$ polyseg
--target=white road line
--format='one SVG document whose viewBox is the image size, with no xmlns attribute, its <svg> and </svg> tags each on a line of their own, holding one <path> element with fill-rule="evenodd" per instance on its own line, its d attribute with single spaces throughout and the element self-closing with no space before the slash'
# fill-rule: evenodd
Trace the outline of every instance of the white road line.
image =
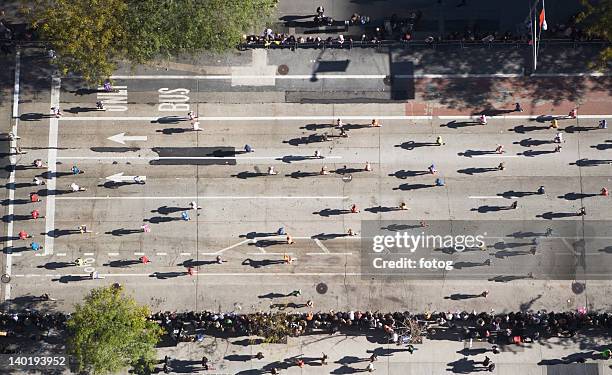
<svg viewBox="0 0 612 375">
<path fill-rule="evenodd" d="M 244 160 L 281 160 L 286 156 L 247 156 L 225 157 L 152 157 L 130 156 L 58 156 L 57 160 L 145 160 L 149 161 L 154 160 L 237 160 L 235 161 Z M 306 161 L 319 161 L 327 159 L 341 159 L 343 156 L 326 156 L 323 158 L 313 158 L 312 155 L 291 155 L 294 157 L 304 157 Z"/>
<path fill-rule="evenodd" d="M 321 248 L 324 253 L 329 253 L 329 251 L 322 243 L 319 239 L 314 239 L 314 242 Z"/>
<path fill-rule="evenodd" d="M 216 252 L 210 253 L 200 253 L 203 255 L 217 255 L 221 254 L 226 251 L 242 245 L 249 242 L 252 242 L 252 239 L 246 239 L 237 243 L 222 249 Z"/>
<path fill-rule="evenodd" d="M 289 252 L 273 252 L 271 253 L 247 253 L 247 255 L 256 255 L 260 256 L 269 255 L 292 255 L 295 253 Z"/>
<path fill-rule="evenodd" d="M 183 252 L 179 254 L 182 256 L 190 256 L 191 254 L 192 253 Z"/>
<path fill-rule="evenodd" d="M 248 200 L 269 199 L 276 200 L 283 199 L 287 200 L 296 199 L 300 200 L 313 199 L 339 199 L 343 200 L 348 199 L 348 196 L 186 196 L 182 197 L 178 196 L 171 197 L 157 196 L 108 196 L 104 197 L 98 196 L 58 196 L 55 200 Z"/>
<path fill-rule="evenodd" d="M 38 257 L 47 255 L 45 254 L 37 253 L 33 254 Z"/>
<path fill-rule="evenodd" d="M 12 114 L 14 122 L 11 131 L 15 138 L 18 134 L 19 116 L 20 76 L 20 50 L 17 50 L 15 57 L 14 88 Z M 15 167 L 17 163 L 16 155 L 11 152 L 17 150 L 17 139 L 13 139 L 10 143 L 9 153 L 11 153 L 9 160 L 12 167 L 9 176 L 9 184 L 15 184 Z M 6 233 L 8 238 L 6 242 L 6 249 L 12 250 L 13 242 L 13 220 L 9 220 L 6 229 Z M 8 197 L 9 201 L 8 209 L 7 213 L 9 218 L 12 218 L 14 211 L 13 201 L 15 197 L 15 189 L 9 189 Z M 4 274 L 11 275 L 12 269 L 12 256 L 11 251 L 7 251 L 4 269 Z M 11 299 L 11 284 L 7 282 L 4 286 L 4 301 Z M 13 254 L 17 256 L 21 256 L 21 254 Z M 6 308 L 9 308 L 8 303 Z"/>
<path fill-rule="evenodd" d="M 468 198 L 473 199 L 504 199 L 504 197 L 502 196 L 468 196 Z"/>
<path fill-rule="evenodd" d="M 141 256 L 145 255 L 145 253 L 143 252 L 134 252 L 134 255 Z"/>
<path fill-rule="evenodd" d="M 487 116 L 491 119 L 515 119 L 513 120 L 524 119 L 535 120 L 542 117 L 541 116 L 525 115 L 496 115 L 492 116 Z M 441 120 L 468 120 L 472 119 L 477 122 L 477 115 L 472 116 L 466 115 L 441 115 L 436 117 Z M 580 119 L 593 119 L 612 118 L 612 115 L 578 115 L 577 118 Z M 551 114 L 550 116 L 565 116 L 563 115 L 555 115 Z M 547 114 L 542 116 L 548 116 Z"/>
<path fill-rule="evenodd" d="M 165 256 L 168 254 L 165 252 L 159 252 L 155 254 L 158 256 Z"/>
<path fill-rule="evenodd" d="M 108 256 L 117 256 L 120 254 L 116 252 L 110 252 L 109 251 Z"/>
<path fill-rule="evenodd" d="M 306 253 L 306 255 L 341 255 L 352 255 L 352 253 L 350 252 L 333 253 L 329 252 L 323 252 L 321 253 Z"/>
<path fill-rule="evenodd" d="M 475 158 L 515 158 L 522 157 L 522 155 L 509 155 L 491 154 L 488 154 L 484 155 L 476 155 L 470 156 L 468 157 Z"/>
<path fill-rule="evenodd" d="M 66 256 L 66 253 L 56 253 L 55 256 L 61 257 Z"/>
<path fill-rule="evenodd" d="M 95 254 L 92 252 L 86 252 L 88 253 L 83 253 L 84 256 L 92 256 Z"/>
<path fill-rule="evenodd" d="M 200 122 L 207 121 L 299 121 L 312 120 L 333 121 L 339 118 L 346 120 L 365 120 L 369 121 L 375 118 L 382 120 L 425 120 L 432 119 L 432 116 L 416 116 L 394 115 L 380 115 L 376 114 L 368 115 L 339 115 L 335 115 L 307 116 L 221 116 L 199 117 Z M 70 121 L 74 122 L 83 121 L 153 121 L 164 120 L 164 116 L 158 117 L 141 117 L 119 116 L 101 116 L 97 117 L 91 116 L 75 116 L 73 117 L 62 117 L 61 121 Z M 175 121 L 187 121 L 187 118 L 179 117 Z"/>
<path fill-rule="evenodd" d="M 48 191 L 52 191 L 56 189 L 57 178 L 54 176 L 56 169 L 58 138 L 58 127 L 59 123 L 56 117 L 52 116 L 49 121 L 48 154 L 47 159 L 48 171 L 51 176 L 46 182 Z M 48 234 L 55 230 L 55 194 L 46 196 L 45 234 L 44 254 L 53 254 L 54 246 L 54 238 Z M 52 77 L 51 96 L 50 107 L 59 107 L 61 80 L 59 77 Z"/>
<path fill-rule="evenodd" d="M 305 74 L 301 75 L 117 75 L 111 76 L 111 79 L 126 80 L 151 79 L 170 79 L 203 80 L 226 80 L 238 78 L 259 79 L 264 79 L 268 78 L 289 80 L 293 79 L 300 80 L 313 78 L 313 74 Z M 437 74 L 417 73 L 415 74 L 404 74 L 392 75 L 393 77 L 401 79 L 433 79 L 456 78 L 519 78 L 524 77 L 524 73 L 503 73 L 481 74 L 457 73 L 459 74 Z M 366 79 L 383 79 L 389 76 L 384 74 L 316 74 L 316 79 L 357 79 L 361 80 Z M 534 73 L 531 77 L 599 77 L 610 76 L 610 74 L 597 72 L 578 72 L 576 73 Z"/>
</svg>

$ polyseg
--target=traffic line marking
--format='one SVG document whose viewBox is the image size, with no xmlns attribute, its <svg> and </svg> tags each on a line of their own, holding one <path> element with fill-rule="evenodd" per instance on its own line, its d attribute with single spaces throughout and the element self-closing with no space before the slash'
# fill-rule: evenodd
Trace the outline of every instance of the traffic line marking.
<svg viewBox="0 0 612 375">
<path fill-rule="evenodd" d="M 155 254 L 158 256 L 164 256 L 168 254 L 165 252 L 159 252 Z"/>
<path fill-rule="evenodd" d="M 55 256 L 61 257 L 66 256 L 66 253 L 56 253 Z"/>
<path fill-rule="evenodd" d="M 92 256 L 95 254 L 92 252 L 86 252 L 88 253 L 83 253 L 84 256 Z"/>
<path fill-rule="evenodd" d="M 224 157 L 157 157 L 127 156 L 58 156 L 57 160 L 144 160 L 148 161 L 159 160 L 237 160 L 235 161 L 244 160 L 282 160 L 285 156 L 246 156 Z M 318 161 L 329 159 L 341 159 L 343 156 L 326 156 L 323 158 L 313 158 L 312 155 L 291 155 L 294 157 L 302 157 L 306 158 L 295 162 Z M 120 176 L 124 172 L 106 177 L 111 180 L 128 179 L 125 177 L 134 177 L 132 176 Z"/>
<path fill-rule="evenodd" d="M 478 74 L 463 73 L 451 74 L 429 74 L 425 73 L 405 74 L 388 75 L 384 74 L 325 74 L 317 73 L 316 78 L 321 80 L 330 79 L 383 79 L 389 77 L 401 79 L 434 79 L 457 78 L 519 78 L 524 77 L 524 73 L 500 73 Z M 152 79 L 150 80 L 161 79 L 204 80 L 229 80 L 239 78 L 262 79 L 279 79 L 290 80 L 294 79 L 299 80 L 307 79 L 309 80 L 313 78 L 313 74 L 291 75 L 281 75 L 277 74 L 271 75 L 240 75 L 217 74 L 213 75 L 113 75 L 110 79 L 125 80 Z M 535 73 L 530 76 L 534 77 L 605 77 L 612 74 L 597 72 L 577 72 L 573 73 Z"/>
<path fill-rule="evenodd" d="M 137 255 L 142 256 L 146 254 L 143 252 L 134 252 L 134 255 Z"/>
<path fill-rule="evenodd" d="M 120 254 L 116 252 L 110 252 L 109 251 L 108 256 L 117 256 Z"/>
<path fill-rule="evenodd" d="M 322 243 L 319 239 L 314 239 L 314 242 L 322 249 L 324 253 L 329 253 L 329 251 Z"/>
<path fill-rule="evenodd" d="M 192 253 L 183 252 L 179 254 L 182 256 L 190 256 L 191 254 Z"/>
<path fill-rule="evenodd" d="M 53 254 L 54 246 L 54 237 L 49 235 L 55 228 L 55 195 L 51 194 L 46 197 L 45 233 L 44 254 Z M 55 116 L 51 116 L 49 123 L 48 148 L 47 162 L 49 175 L 54 176 L 56 169 L 57 156 L 58 136 L 58 129 L 59 121 Z M 50 103 L 51 107 L 59 108 L 61 80 L 59 76 L 52 77 L 51 95 L 51 99 Z M 53 177 L 46 181 L 48 191 L 54 191 L 56 188 L 57 178 Z"/>
<path fill-rule="evenodd" d="M 21 53 L 18 47 L 15 58 L 14 90 L 13 95 L 13 104 L 12 113 L 14 121 L 11 131 L 16 138 L 19 124 L 19 105 L 20 83 L 20 59 Z M 9 153 L 11 154 L 9 160 L 12 167 L 9 176 L 8 184 L 14 184 L 17 160 L 16 155 L 10 151 L 17 149 L 17 139 L 12 139 L 10 143 Z M 5 252 L 6 259 L 3 273 L 7 275 L 11 275 L 12 269 L 12 255 L 21 256 L 21 254 L 13 254 L 9 251 Z M 9 220 L 7 227 L 7 233 L 6 248 L 11 250 L 13 245 L 13 220 Z M 12 218 L 14 213 L 14 207 L 13 203 L 15 195 L 15 189 L 9 189 L 8 197 L 9 203 L 7 213 L 9 218 Z M 8 283 L 4 285 L 4 301 L 11 299 L 11 285 Z"/>
<path fill-rule="evenodd" d="M 104 197 L 96 196 L 93 197 L 89 196 L 58 196 L 55 200 L 244 200 L 271 199 L 276 200 L 283 199 L 287 200 L 296 199 L 343 199 L 348 199 L 348 196 L 186 196 L 182 197 L 178 196 L 171 197 L 149 196 L 108 196 Z"/>
<path fill-rule="evenodd" d="M 20 253 L 10 253 L 12 254 L 7 254 L 7 256 L 17 257 L 21 257 L 23 255 Z M 10 276 L 10 273 L 6 273 L 9 274 Z"/>
</svg>

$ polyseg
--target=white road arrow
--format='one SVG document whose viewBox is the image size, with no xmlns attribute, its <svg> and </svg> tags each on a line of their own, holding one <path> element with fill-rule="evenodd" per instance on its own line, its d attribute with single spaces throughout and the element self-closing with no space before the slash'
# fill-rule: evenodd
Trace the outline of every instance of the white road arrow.
<svg viewBox="0 0 612 375">
<path fill-rule="evenodd" d="M 126 141 L 147 141 L 147 136 L 126 136 L 125 133 L 121 133 L 117 134 L 107 138 L 108 139 L 115 142 L 122 144 L 125 144 Z"/>
<path fill-rule="evenodd" d="M 142 182 L 146 181 L 146 176 L 124 176 L 123 172 L 122 172 L 109 176 L 107 176 L 106 179 L 107 180 L 115 182 Z"/>
</svg>

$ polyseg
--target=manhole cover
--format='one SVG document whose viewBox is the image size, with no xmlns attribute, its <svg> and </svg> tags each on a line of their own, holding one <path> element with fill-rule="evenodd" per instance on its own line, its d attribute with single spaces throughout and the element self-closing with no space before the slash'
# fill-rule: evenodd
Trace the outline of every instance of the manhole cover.
<svg viewBox="0 0 612 375">
<path fill-rule="evenodd" d="M 283 75 L 284 75 L 288 74 L 289 70 L 288 66 L 283 64 L 284 65 L 279 65 L 277 70 L 278 74 Z"/>
<path fill-rule="evenodd" d="M 388 86 L 390 86 L 392 83 L 392 77 L 389 75 L 388 75 L 383 79 L 383 83 Z"/>
<path fill-rule="evenodd" d="M 572 283 L 572 290 L 574 294 L 580 294 L 584 292 L 585 288 L 585 284 L 577 282 L 573 282 L 575 283 Z"/>
<path fill-rule="evenodd" d="M 328 288 L 328 286 L 324 283 L 319 283 L 316 287 L 317 292 L 320 294 L 325 294 L 327 292 Z"/>
<path fill-rule="evenodd" d="M 1 282 L 4 283 L 9 283 L 11 279 L 10 275 L 6 274 L 3 274 L 0 278 Z"/>
</svg>

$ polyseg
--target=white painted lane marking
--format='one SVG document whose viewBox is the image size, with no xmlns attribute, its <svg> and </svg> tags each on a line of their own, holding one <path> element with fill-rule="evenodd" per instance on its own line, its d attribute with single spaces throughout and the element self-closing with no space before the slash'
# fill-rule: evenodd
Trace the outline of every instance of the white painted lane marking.
<svg viewBox="0 0 612 375">
<path fill-rule="evenodd" d="M 52 116 L 49 121 L 48 154 L 47 161 L 49 174 L 51 178 L 46 181 L 47 191 L 55 191 L 57 180 L 55 176 L 56 171 L 58 136 L 58 118 Z M 55 228 L 55 195 L 51 194 L 46 197 L 45 232 L 45 237 L 44 254 L 53 254 L 54 246 L 54 237 L 49 235 Z M 51 107 L 59 108 L 61 80 L 59 77 L 52 77 L 51 96 Z"/>
<path fill-rule="evenodd" d="M 314 242 L 321 248 L 324 253 L 329 253 L 329 251 L 322 243 L 319 239 L 314 239 Z"/>
<path fill-rule="evenodd" d="M 107 180 L 119 183 L 122 182 L 126 182 L 130 181 L 133 182 L 137 182 L 137 177 L 142 181 L 146 181 L 146 176 L 126 176 L 125 177 L 123 172 L 120 172 L 106 177 L 106 181 Z"/>
<path fill-rule="evenodd" d="M 110 252 L 109 251 L 108 256 L 117 256 L 120 254 L 116 252 Z"/>
<path fill-rule="evenodd" d="M 133 80 L 144 79 L 173 79 L 216 80 L 228 80 L 234 78 L 244 78 L 263 79 L 267 78 L 282 79 L 312 79 L 313 74 L 305 74 L 303 75 L 210 75 L 117 75 L 111 76 L 111 79 Z M 503 73 L 481 74 L 457 73 L 459 74 L 435 74 L 417 73 L 415 74 L 405 74 L 391 75 L 395 78 L 406 79 L 416 79 L 423 78 L 427 79 L 462 78 L 517 78 L 524 77 L 524 73 Z M 384 79 L 389 75 L 379 74 L 316 74 L 316 79 Z M 531 77 L 597 77 L 612 76 L 608 73 L 592 72 L 577 72 L 575 73 L 534 73 Z"/>
<path fill-rule="evenodd" d="M 148 137 L 146 136 L 126 136 L 125 133 L 120 133 L 118 134 L 117 134 L 107 138 L 109 140 L 116 142 L 116 143 L 125 144 L 126 141 L 147 141 Z"/>
<path fill-rule="evenodd" d="M 56 253 L 55 256 L 60 257 L 66 256 L 66 253 Z"/>
<path fill-rule="evenodd" d="M 484 155 L 473 155 L 468 157 L 475 158 L 515 158 L 523 156 L 521 155 L 511 155 L 493 154 L 488 154 Z"/>
<path fill-rule="evenodd" d="M 179 254 L 182 256 L 189 256 L 192 254 L 187 252 L 183 252 Z"/>
<path fill-rule="evenodd" d="M 324 252 L 320 253 L 306 253 L 306 255 L 324 255 L 328 256 L 333 255 L 351 255 L 354 253 L 348 252 L 342 252 L 338 253 L 332 252 Z"/>
<path fill-rule="evenodd" d="M 141 256 L 145 255 L 145 253 L 143 252 L 134 252 L 134 255 Z"/>
<path fill-rule="evenodd" d="M 536 120 L 543 117 L 549 116 L 562 117 L 561 121 L 565 115 L 554 115 L 543 115 L 539 116 L 527 115 L 500 115 L 488 116 L 489 120 L 506 119 L 512 120 L 523 119 Z M 441 120 L 474 120 L 474 122 L 478 122 L 478 116 L 460 115 L 443 115 L 435 117 Z M 590 115 L 578 115 L 577 118 L 580 119 L 593 119 L 612 118 L 612 115 Z M 568 120 L 573 120 L 570 118 L 565 118 Z M 487 124 L 482 127 L 486 128 Z"/>
<path fill-rule="evenodd" d="M 155 254 L 158 256 L 165 256 L 168 254 L 165 252 L 159 252 Z"/>
<path fill-rule="evenodd" d="M 375 114 L 371 115 L 348 115 L 294 116 L 221 116 L 199 117 L 199 122 L 208 121 L 290 121 L 319 120 L 332 121 L 340 118 L 344 120 L 366 120 L 370 121 L 374 118 L 381 120 L 425 120 L 432 119 L 432 116 L 416 116 L 394 115 L 382 115 Z M 63 117 L 61 121 L 70 121 L 74 122 L 81 121 L 160 121 L 164 122 L 164 117 L 140 117 L 118 116 L 102 116 L 98 117 L 90 116 L 76 116 L 72 117 Z M 177 117 L 172 120 L 179 121 L 187 121 L 187 118 Z"/>
<path fill-rule="evenodd" d="M 95 254 L 92 252 L 86 252 L 88 253 L 83 253 L 84 256 L 92 256 Z"/>
<path fill-rule="evenodd" d="M 237 243 L 227 247 L 216 252 L 210 253 L 200 253 L 203 255 L 217 255 L 221 254 L 226 251 L 242 245 L 246 243 L 254 241 L 251 239 L 246 239 Z"/>
<path fill-rule="evenodd" d="M 295 253 L 289 252 L 271 252 L 273 253 L 267 252 L 269 253 L 247 253 L 247 255 L 256 255 L 260 256 L 269 255 L 281 255 L 279 256 L 286 255 L 292 255 Z"/>
<path fill-rule="evenodd" d="M 348 196 L 182 196 L 175 196 L 171 197 L 163 196 L 108 196 L 104 197 L 100 196 L 58 196 L 55 200 L 195 200 L 193 199 L 202 200 L 235 200 L 239 199 L 242 200 L 271 199 L 275 200 L 282 199 L 342 199 L 340 200 L 348 199 Z"/>
<path fill-rule="evenodd" d="M 147 161 L 158 160 L 234 160 L 238 161 L 243 160 L 282 160 L 285 156 L 247 156 L 225 157 L 152 157 L 130 156 L 58 156 L 57 160 L 143 160 Z M 294 157 L 302 157 L 306 159 L 302 160 L 297 160 L 293 163 L 314 161 L 319 162 L 328 159 L 341 159 L 343 156 L 326 156 L 323 158 L 315 158 L 311 155 L 291 155 Z"/>
<path fill-rule="evenodd" d="M 16 155 L 19 118 L 20 74 L 20 50 L 18 49 L 15 56 L 14 88 L 13 97 L 13 105 L 12 114 L 14 121 L 11 131 L 15 137 L 10 142 L 10 146 L 9 151 L 11 154 L 9 160 L 12 167 L 9 176 L 9 184 L 15 184 L 15 167 L 17 163 Z M 13 241 L 13 220 L 9 220 L 6 233 L 7 235 L 6 248 L 12 251 Z M 9 218 L 13 218 L 14 208 L 13 201 L 15 197 L 15 189 L 9 189 L 8 199 L 9 203 L 7 213 Z M 5 252 L 6 259 L 3 273 L 10 276 L 12 271 L 12 256 L 11 251 Z M 11 284 L 7 282 L 4 286 L 4 301 L 11 299 Z M 21 256 L 21 253 L 13 255 Z M 11 152 L 15 150 L 15 155 Z M 6 308 L 10 308 L 7 303 Z"/>
</svg>

